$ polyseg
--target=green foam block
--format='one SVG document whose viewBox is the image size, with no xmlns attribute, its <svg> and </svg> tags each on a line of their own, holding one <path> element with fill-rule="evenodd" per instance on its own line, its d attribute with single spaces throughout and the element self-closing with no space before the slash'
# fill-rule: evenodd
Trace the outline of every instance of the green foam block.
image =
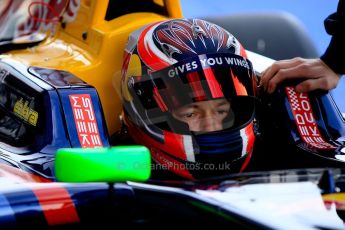
<svg viewBox="0 0 345 230">
<path fill-rule="evenodd" d="M 55 174 L 57 181 L 64 182 L 112 182 L 135 181 L 145 181 L 150 177 L 151 169 L 151 159 L 149 150 L 143 146 L 115 146 L 117 147 L 105 148 L 63 148 L 58 150 L 56 154 L 55 165 Z"/>
</svg>

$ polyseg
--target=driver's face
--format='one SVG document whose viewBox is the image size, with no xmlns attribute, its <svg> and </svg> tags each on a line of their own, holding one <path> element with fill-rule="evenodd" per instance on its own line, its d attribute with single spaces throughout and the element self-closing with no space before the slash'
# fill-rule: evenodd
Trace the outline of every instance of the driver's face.
<svg viewBox="0 0 345 230">
<path fill-rule="evenodd" d="M 215 99 L 217 100 L 212 100 L 192 103 L 182 107 L 178 108 L 172 112 L 173 117 L 179 120 L 188 124 L 190 131 L 201 132 L 219 131 L 223 129 L 223 121 L 227 116 L 230 112 L 230 103 L 225 99 Z"/>
</svg>

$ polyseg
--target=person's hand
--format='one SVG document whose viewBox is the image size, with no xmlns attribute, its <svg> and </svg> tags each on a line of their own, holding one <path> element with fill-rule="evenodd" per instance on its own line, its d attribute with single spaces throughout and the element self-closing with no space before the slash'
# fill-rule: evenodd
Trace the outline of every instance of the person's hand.
<svg viewBox="0 0 345 230">
<path fill-rule="evenodd" d="M 308 92 L 317 89 L 329 90 L 335 88 L 337 85 L 341 76 L 342 75 L 337 74 L 325 64 L 322 60 L 318 58 L 314 59 L 294 58 L 293 59 L 283 60 L 274 62 L 270 67 L 265 70 L 262 74 L 260 82 L 260 86 L 262 86 L 266 92 L 270 94 L 274 92 L 278 84 L 285 80 L 290 79 L 299 79 L 303 81 L 295 87 L 296 92 Z"/>
</svg>

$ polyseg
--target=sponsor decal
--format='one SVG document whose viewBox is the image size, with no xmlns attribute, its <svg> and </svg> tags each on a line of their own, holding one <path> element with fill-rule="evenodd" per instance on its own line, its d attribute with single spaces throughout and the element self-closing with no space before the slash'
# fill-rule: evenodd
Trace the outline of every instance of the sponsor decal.
<svg viewBox="0 0 345 230">
<path fill-rule="evenodd" d="M 297 93 L 293 87 L 285 87 L 285 91 L 288 96 L 289 103 L 291 107 L 297 128 L 301 137 L 304 142 L 318 149 L 333 149 L 337 147 L 325 141 L 323 137 L 322 137 L 315 120 L 309 99 L 306 93 Z"/>
<path fill-rule="evenodd" d="M 80 7 L 80 0 L 41 0 L 37 1 L 33 0 L 20 1 L 7 0 L 1 1 L 0 14 L 0 37 L 10 38 L 13 39 L 24 36 L 31 35 L 27 39 L 31 40 L 34 33 L 39 32 L 54 31 L 57 23 L 59 23 L 62 17 L 63 22 L 70 22 L 74 21 Z"/>
<path fill-rule="evenodd" d="M 249 70 L 250 66 L 247 60 L 237 57 L 220 56 L 208 57 L 205 55 L 199 55 L 199 60 L 193 60 L 189 62 L 179 65 L 175 66 L 167 71 L 168 72 L 168 76 L 172 78 L 173 77 L 185 74 L 186 73 L 197 70 L 206 69 L 211 67 L 220 66 L 239 66 L 245 68 Z"/>
<path fill-rule="evenodd" d="M 100 136 L 98 127 L 97 122 L 94 111 L 91 98 L 89 94 L 76 94 L 74 95 L 69 95 L 69 97 L 72 109 L 78 135 L 81 146 L 82 148 L 103 147 Z"/>
<path fill-rule="evenodd" d="M 22 97 L 20 100 L 16 101 L 15 106 L 14 104 L 13 112 L 19 117 L 30 124 L 34 126 L 36 126 L 38 118 L 38 112 L 33 109 L 29 107 L 29 103 L 28 101 L 24 101 Z"/>
</svg>

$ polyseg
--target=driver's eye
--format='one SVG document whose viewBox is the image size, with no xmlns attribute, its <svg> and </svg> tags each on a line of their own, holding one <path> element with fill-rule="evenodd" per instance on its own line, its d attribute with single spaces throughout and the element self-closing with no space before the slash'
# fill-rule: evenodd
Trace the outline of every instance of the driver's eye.
<svg viewBox="0 0 345 230">
<path fill-rule="evenodd" d="M 227 110 L 220 110 L 216 112 L 219 112 L 217 113 L 221 115 L 226 114 L 230 111 Z"/>
<path fill-rule="evenodd" d="M 183 114 L 183 117 L 187 118 L 191 118 L 195 116 L 195 113 L 193 112 L 189 112 L 191 113 L 187 113 Z"/>
</svg>

